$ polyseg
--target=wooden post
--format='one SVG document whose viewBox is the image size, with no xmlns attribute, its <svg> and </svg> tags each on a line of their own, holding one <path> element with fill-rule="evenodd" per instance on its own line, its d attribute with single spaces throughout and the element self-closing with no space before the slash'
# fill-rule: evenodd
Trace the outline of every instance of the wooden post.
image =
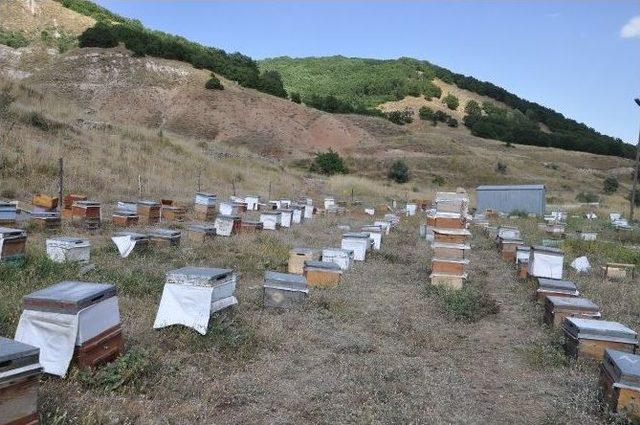
<svg viewBox="0 0 640 425">
<path fill-rule="evenodd" d="M 351 204 L 355 203 L 354 202 L 354 189 L 352 186 L 351 193 Z"/>
<path fill-rule="evenodd" d="M 59 192 L 58 207 L 58 211 L 62 211 L 62 207 L 64 188 L 64 165 L 63 158 L 59 158 Z"/>
<path fill-rule="evenodd" d="M 232 186 L 233 192 L 233 196 L 236 196 L 235 178 L 233 179 L 232 180 Z"/>
<path fill-rule="evenodd" d="M 267 201 L 270 201 L 271 200 L 272 186 L 272 181 L 270 180 L 269 182 L 268 197 Z"/>
<path fill-rule="evenodd" d="M 138 178 L 138 196 L 140 200 L 142 197 L 142 185 L 141 176 L 139 173 Z"/>
<path fill-rule="evenodd" d="M 197 185 L 197 189 L 199 193 L 201 190 L 201 170 L 199 170 L 198 174 Z"/>
</svg>

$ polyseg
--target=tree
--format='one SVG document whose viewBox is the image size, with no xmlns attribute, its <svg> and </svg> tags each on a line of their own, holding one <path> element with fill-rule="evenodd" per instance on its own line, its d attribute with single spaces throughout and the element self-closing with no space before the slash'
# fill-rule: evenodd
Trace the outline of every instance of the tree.
<svg viewBox="0 0 640 425">
<path fill-rule="evenodd" d="M 300 93 L 296 92 L 291 92 L 290 94 L 290 98 L 292 102 L 300 104 L 301 102 L 301 97 Z"/>
<path fill-rule="evenodd" d="M 259 90 L 265 93 L 271 94 L 278 97 L 285 98 L 287 97 L 287 93 L 283 86 L 283 83 L 279 72 L 275 71 L 266 71 L 260 75 L 258 85 Z"/>
<path fill-rule="evenodd" d="M 419 109 L 419 115 L 420 119 L 427 121 L 431 121 L 436 126 L 437 122 L 434 112 L 431 108 L 424 106 Z"/>
<path fill-rule="evenodd" d="M 402 125 L 413 122 L 412 114 L 414 113 L 410 110 L 405 110 L 403 111 L 392 111 L 386 114 L 387 119 L 392 122 L 399 125 Z"/>
<path fill-rule="evenodd" d="M 341 173 L 343 174 L 348 172 L 348 170 L 339 154 L 331 149 L 323 153 L 316 153 L 314 160 L 310 168 L 311 171 L 323 174 L 330 175 Z"/>
<path fill-rule="evenodd" d="M 619 184 L 618 180 L 615 176 L 611 175 L 610 175 L 605 178 L 605 179 L 603 183 L 603 191 L 604 193 L 609 195 L 614 193 L 618 190 L 619 186 Z"/>
<path fill-rule="evenodd" d="M 459 101 L 457 97 L 449 93 L 442 99 L 442 101 L 448 108 L 452 110 L 456 110 L 457 109 L 459 105 Z"/>
<path fill-rule="evenodd" d="M 211 74 L 211 78 L 206 82 L 205 87 L 206 88 L 212 90 L 223 90 L 223 86 L 218 78 L 213 74 Z"/>
<path fill-rule="evenodd" d="M 471 115 L 476 115 L 480 116 L 482 114 L 482 110 L 478 102 L 474 100 L 469 100 L 466 105 L 464 111 L 465 109 L 466 114 Z"/>
<path fill-rule="evenodd" d="M 403 160 L 397 160 L 392 163 L 388 173 L 388 178 L 398 183 L 406 183 L 409 179 L 409 169 L 407 165 Z"/>
<path fill-rule="evenodd" d="M 118 46 L 118 40 L 113 26 L 100 22 L 98 22 L 94 27 L 89 28 L 82 33 L 79 38 L 79 47 L 97 47 L 110 48 Z"/>
<path fill-rule="evenodd" d="M 453 127 L 454 128 L 458 127 L 458 123 L 457 119 L 453 118 L 454 117 L 449 116 L 448 120 L 447 118 L 447 123 L 449 127 Z"/>
</svg>

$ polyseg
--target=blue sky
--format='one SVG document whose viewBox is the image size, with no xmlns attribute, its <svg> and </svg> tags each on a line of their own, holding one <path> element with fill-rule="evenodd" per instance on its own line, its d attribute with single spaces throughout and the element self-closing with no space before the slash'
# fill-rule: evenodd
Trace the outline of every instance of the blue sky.
<svg viewBox="0 0 640 425">
<path fill-rule="evenodd" d="M 495 83 L 524 98 L 555 109 L 602 132 L 635 144 L 640 126 L 640 108 L 631 100 L 640 95 L 640 4 L 638 0 L 472 1 L 296 1 L 145 1 L 97 0 L 98 3 L 119 14 L 141 20 L 145 26 L 181 35 L 201 43 L 243 53 L 257 59 L 285 55 L 295 57 L 337 55 L 379 58 L 413 57 L 427 60 L 451 70 Z"/>
</svg>

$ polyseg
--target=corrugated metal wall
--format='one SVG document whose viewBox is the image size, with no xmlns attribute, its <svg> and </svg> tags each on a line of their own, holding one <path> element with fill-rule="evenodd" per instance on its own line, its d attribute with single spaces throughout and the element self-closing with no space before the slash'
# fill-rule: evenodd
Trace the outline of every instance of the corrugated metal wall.
<svg viewBox="0 0 640 425">
<path fill-rule="evenodd" d="M 542 216 L 545 212 L 546 203 L 545 198 L 545 189 L 513 190 L 515 189 L 508 190 L 492 189 L 490 190 L 479 190 L 476 192 L 477 196 L 477 211 L 482 212 L 489 209 L 505 213 L 509 213 L 515 210 L 519 210 Z"/>
</svg>

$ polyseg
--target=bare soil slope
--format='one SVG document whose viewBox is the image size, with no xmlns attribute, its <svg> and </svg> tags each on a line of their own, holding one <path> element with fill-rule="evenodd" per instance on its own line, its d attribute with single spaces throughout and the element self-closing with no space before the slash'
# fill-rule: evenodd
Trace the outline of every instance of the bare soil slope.
<svg viewBox="0 0 640 425">
<path fill-rule="evenodd" d="M 77 13 L 52 0 L 2 0 L 0 3 L 0 27 L 13 31 L 21 31 L 30 34 L 35 34 L 46 29 L 51 29 L 74 34 L 79 34 L 96 23 L 94 19 Z"/>
</svg>

